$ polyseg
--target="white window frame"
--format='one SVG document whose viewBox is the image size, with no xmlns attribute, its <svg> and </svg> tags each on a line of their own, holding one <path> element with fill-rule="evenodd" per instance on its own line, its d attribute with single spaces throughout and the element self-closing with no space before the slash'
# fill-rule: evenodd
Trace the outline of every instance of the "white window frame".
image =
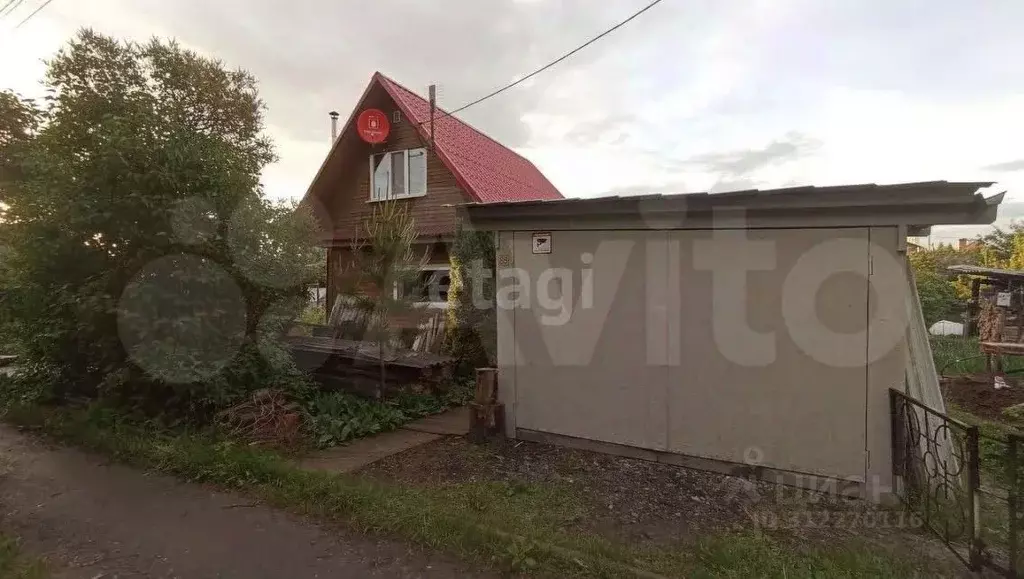
<svg viewBox="0 0 1024 579">
<path fill-rule="evenodd" d="M 432 309 L 448 309 L 448 300 L 441 302 L 434 302 L 430 301 L 420 302 L 414 302 L 414 306 Z M 442 271 L 447 272 L 450 279 L 451 273 L 451 269 L 450 265 L 426 265 L 417 269 L 418 272 L 431 271 Z M 393 298 L 397 300 L 399 297 L 400 290 L 397 280 L 393 287 Z"/>
<path fill-rule="evenodd" d="M 395 199 L 415 198 L 425 196 L 427 192 L 427 165 L 426 158 L 427 152 L 426 148 L 413 148 L 409 149 L 371 154 L 369 158 L 369 202 L 376 202 Z M 392 170 L 388 170 L 388 182 L 386 191 L 382 197 L 376 197 L 374 158 L 381 155 L 388 155 L 392 167 L 399 162 L 403 164 L 404 186 L 404 194 L 397 195 L 392 192 Z M 410 191 L 410 154 L 419 152 L 424 158 L 422 172 L 422 191 Z"/>
</svg>

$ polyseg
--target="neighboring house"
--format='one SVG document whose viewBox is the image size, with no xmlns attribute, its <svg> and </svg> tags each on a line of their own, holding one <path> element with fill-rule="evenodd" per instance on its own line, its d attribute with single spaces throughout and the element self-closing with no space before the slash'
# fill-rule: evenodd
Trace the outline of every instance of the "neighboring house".
<svg viewBox="0 0 1024 579">
<path fill-rule="evenodd" d="M 972 239 L 960 238 L 958 240 L 957 247 L 958 251 L 969 251 L 982 248 L 983 244 L 980 240 Z"/>
<path fill-rule="evenodd" d="M 415 220 L 419 241 L 417 251 L 429 253 L 429 265 L 423 268 L 420 287 L 407 289 L 421 294 L 421 302 L 428 307 L 442 308 L 446 305 L 449 265 L 448 247 L 458 228 L 457 206 L 469 202 L 483 203 L 559 199 L 563 196 L 530 161 L 474 128 L 439 109 L 435 111 L 431 146 L 431 110 L 427 100 L 378 72 L 374 76 L 338 133 L 328 154 L 307 192 L 303 202 L 314 208 L 324 226 L 324 244 L 327 248 L 327 308 L 331 307 L 351 265 L 351 246 L 361 233 L 362 223 L 371 214 L 374 204 L 387 199 L 394 199 L 409 206 Z M 377 109 L 385 113 L 390 123 L 390 133 L 382 144 L 369 144 L 361 139 L 356 128 L 356 118 L 366 109 Z"/>
</svg>

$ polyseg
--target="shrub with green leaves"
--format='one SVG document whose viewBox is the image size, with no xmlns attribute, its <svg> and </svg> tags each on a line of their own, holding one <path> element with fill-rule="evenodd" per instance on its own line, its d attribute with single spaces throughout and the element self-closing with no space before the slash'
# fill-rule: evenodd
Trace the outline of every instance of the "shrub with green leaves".
<svg viewBox="0 0 1024 579">
<path fill-rule="evenodd" d="M 315 445 L 322 448 L 337 445 L 356 438 L 396 429 L 417 418 L 443 412 L 451 408 L 464 405 L 472 395 L 472 390 L 464 384 L 451 385 L 441 397 L 427 393 L 404 392 L 395 397 L 385 401 L 370 400 L 347 392 L 311 392 L 307 398 L 305 419 L 309 437 Z"/>
<path fill-rule="evenodd" d="M 399 408 L 344 392 L 323 392 L 313 395 L 307 406 L 306 424 L 314 444 L 322 448 L 337 445 L 352 439 L 395 429 L 406 421 L 406 417 Z"/>
<path fill-rule="evenodd" d="M 493 366 L 496 356 L 496 319 L 493 301 L 496 289 L 495 282 L 495 250 L 493 233 L 460 228 L 450 249 L 451 267 L 444 351 L 457 359 L 456 375 L 463 379 L 472 378 L 475 368 Z M 483 307 L 487 301 L 491 301 L 489 307 Z"/>
<path fill-rule="evenodd" d="M 7 251 L 0 280 L 6 334 L 18 343 L 27 364 L 53 376 L 54 396 L 98 398 L 153 413 L 179 415 L 198 422 L 257 388 L 300 388 L 303 382 L 278 338 L 283 322 L 294 318 L 306 300 L 305 287 L 321 266 L 310 215 L 293 207 L 271 203 L 261 194 L 260 173 L 275 158 L 270 140 L 263 133 L 263 106 L 253 76 L 158 39 L 145 44 L 120 42 L 84 29 L 49 61 L 45 79 L 50 95 L 40 103 L 26 102 L 6 92 L 0 99 L 0 197 L 4 208 L 0 244 Z"/>
</svg>

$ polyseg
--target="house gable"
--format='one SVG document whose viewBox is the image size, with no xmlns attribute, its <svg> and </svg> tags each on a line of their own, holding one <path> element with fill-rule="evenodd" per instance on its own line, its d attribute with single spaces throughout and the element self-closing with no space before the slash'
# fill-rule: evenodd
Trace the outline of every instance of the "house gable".
<svg viewBox="0 0 1024 579">
<path fill-rule="evenodd" d="M 312 205 L 320 217 L 328 243 L 349 240 L 356 236 L 361 223 L 372 212 L 373 204 L 370 200 L 370 158 L 373 154 L 427 147 L 427 192 L 425 196 L 400 200 L 410 206 L 420 237 L 444 237 L 454 233 L 456 226 L 456 206 L 468 202 L 485 202 L 550 199 L 562 198 L 560 194 L 532 163 L 479 131 L 439 109 L 435 111 L 433 143 L 431 139 L 429 102 L 380 73 L 376 73 L 346 122 L 302 202 Z M 355 120 L 360 112 L 370 108 L 381 109 L 392 121 L 391 131 L 385 143 L 374 145 L 363 142 L 356 133 Z"/>
<path fill-rule="evenodd" d="M 428 147 L 428 142 L 383 86 L 372 82 L 355 111 L 375 108 L 384 112 L 392 122 L 390 134 L 384 143 L 372 145 L 361 140 L 356 131 L 355 123 L 350 121 L 341 132 L 320 172 L 307 193 L 307 199 L 316 199 L 327 243 L 345 243 L 359 236 L 362 224 L 372 213 L 375 202 L 370 200 L 370 157 L 375 154 Z M 447 166 L 433 151 L 427 150 L 427 191 L 425 196 L 397 200 L 409 207 L 421 237 L 444 236 L 455 231 L 455 206 L 472 200 Z"/>
</svg>

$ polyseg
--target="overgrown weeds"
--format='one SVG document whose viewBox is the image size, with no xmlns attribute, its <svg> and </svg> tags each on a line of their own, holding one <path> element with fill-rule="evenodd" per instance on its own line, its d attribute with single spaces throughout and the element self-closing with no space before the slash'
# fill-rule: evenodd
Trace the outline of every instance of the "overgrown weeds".
<svg viewBox="0 0 1024 579">
<path fill-rule="evenodd" d="M 7 579 L 43 579 L 48 576 L 43 562 L 22 553 L 18 540 L 12 536 L 0 532 L 0 577 Z"/>
<path fill-rule="evenodd" d="M 127 421 L 134 424 L 145 424 L 156 430 L 217 432 L 224 437 L 285 450 L 294 450 L 311 446 L 322 448 L 338 445 L 354 439 L 396 429 L 413 420 L 466 404 L 472 397 L 472 387 L 467 383 L 452 383 L 440 394 L 410 391 L 382 401 L 371 400 L 348 392 L 319 390 L 312 388 L 293 388 L 289 390 L 264 389 L 255 391 L 244 400 L 218 413 L 214 422 L 169 420 L 167 416 L 155 415 L 104 401 L 92 401 L 89 405 L 89 419 L 106 428 Z M 57 403 L 47 382 L 52 376 L 43 371 L 23 371 L 17 375 L 0 378 L 0 409 L 15 406 L 30 407 Z"/>
</svg>

